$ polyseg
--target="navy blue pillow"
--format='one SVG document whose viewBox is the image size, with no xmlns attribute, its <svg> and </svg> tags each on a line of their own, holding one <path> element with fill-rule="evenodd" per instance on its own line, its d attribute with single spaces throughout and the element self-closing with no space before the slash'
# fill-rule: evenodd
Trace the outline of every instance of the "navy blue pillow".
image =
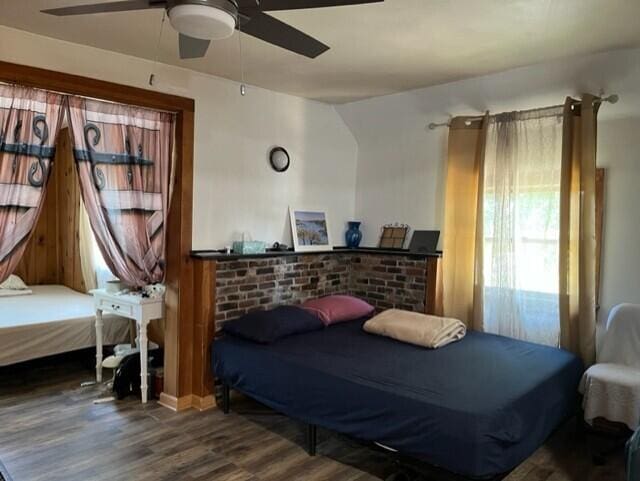
<svg viewBox="0 0 640 481">
<path fill-rule="evenodd" d="M 223 331 L 228 334 L 262 344 L 269 344 L 287 336 L 317 330 L 324 328 L 324 323 L 316 316 L 301 308 L 293 306 L 281 306 L 272 310 L 264 311 L 253 311 L 241 317 L 227 322 L 223 324 Z"/>
</svg>

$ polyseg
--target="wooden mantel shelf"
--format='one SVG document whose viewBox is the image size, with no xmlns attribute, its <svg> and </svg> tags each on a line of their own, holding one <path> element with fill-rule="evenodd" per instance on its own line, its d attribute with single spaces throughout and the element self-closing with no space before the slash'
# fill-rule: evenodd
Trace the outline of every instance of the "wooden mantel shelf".
<svg viewBox="0 0 640 481">
<path fill-rule="evenodd" d="M 292 250 L 282 251 L 271 251 L 263 253 L 253 254 L 227 254 L 213 250 L 191 250 L 191 257 L 196 259 L 205 260 L 228 261 L 246 259 L 256 259 L 276 257 L 308 255 L 358 254 L 366 254 L 390 256 L 410 256 L 419 259 L 434 257 L 438 258 L 442 256 L 441 251 L 423 254 L 421 253 L 412 253 L 407 249 L 394 249 L 396 250 L 373 248 L 357 248 L 353 249 L 344 247 L 337 247 L 331 250 L 308 252 L 296 252 Z"/>
</svg>

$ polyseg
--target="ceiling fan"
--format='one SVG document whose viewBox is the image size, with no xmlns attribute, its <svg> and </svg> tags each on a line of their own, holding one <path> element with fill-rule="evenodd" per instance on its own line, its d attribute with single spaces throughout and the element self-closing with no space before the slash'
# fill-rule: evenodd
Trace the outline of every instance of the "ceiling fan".
<svg viewBox="0 0 640 481">
<path fill-rule="evenodd" d="M 327 45 L 275 18 L 263 12 L 269 11 L 305 9 L 381 2 L 385 0 L 125 0 L 121 1 L 64 7 L 42 10 L 43 13 L 59 16 L 119 12 L 162 8 L 166 10 L 171 24 L 179 33 L 179 50 L 181 59 L 199 58 L 205 55 L 211 40 L 218 40 L 230 37 L 236 29 L 270 43 L 310 58 L 315 58 L 329 49 Z"/>
</svg>

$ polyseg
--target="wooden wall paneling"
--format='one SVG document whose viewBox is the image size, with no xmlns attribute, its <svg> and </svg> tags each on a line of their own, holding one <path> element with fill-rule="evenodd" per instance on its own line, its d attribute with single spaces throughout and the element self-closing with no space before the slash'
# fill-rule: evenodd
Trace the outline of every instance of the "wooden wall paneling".
<svg viewBox="0 0 640 481">
<path fill-rule="evenodd" d="M 16 272 L 28 285 L 61 284 L 81 292 L 86 292 L 80 262 L 78 229 L 79 225 L 78 212 L 80 195 L 79 186 L 67 128 L 60 132 L 56 145 L 56 153 L 41 214 L 23 257 Z"/>
<path fill-rule="evenodd" d="M 60 283 L 58 255 L 58 211 L 57 206 L 58 190 L 60 181 L 56 165 L 59 154 L 56 154 L 47 187 L 40 216 L 27 245 L 25 252 L 16 269 L 15 273 L 21 277 L 28 285 L 55 284 Z"/>
<path fill-rule="evenodd" d="M 191 407 L 193 356 L 193 275 L 190 257 L 192 226 L 194 115 L 195 102 L 191 99 L 74 75 L 0 61 L 0 81 L 95 98 L 154 109 L 177 112 L 176 133 L 176 152 L 175 187 L 168 221 L 165 335 L 165 391 L 161 397 L 163 404 L 178 409 Z"/>
<path fill-rule="evenodd" d="M 52 173 L 53 189 L 49 192 L 45 201 L 47 204 L 47 209 L 40 218 L 45 226 L 47 237 L 42 247 L 44 248 L 44 259 L 31 259 L 36 265 L 41 264 L 46 265 L 45 270 L 49 273 L 42 279 L 42 283 L 46 283 L 49 281 L 56 282 L 60 282 L 59 257 L 59 252 L 57 238 L 59 223 L 59 216 L 57 199 L 60 188 L 60 178 L 59 173 L 55 171 L 55 161 L 60 157 L 59 153 L 54 159 L 54 172 Z"/>
<path fill-rule="evenodd" d="M 194 329 L 193 322 L 194 316 L 193 287 L 193 266 L 191 257 L 192 241 L 193 178 L 194 112 L 181 112 L 180 135 L 176 138 L 182 152 L 182 165 L 179 178 L 180 186 L 179 208 L 175 208 L 175 213 L 180 219 L 179 237 L 180 273 L 179 286 L 180 312 L 180 348 L 184 355 L 180 357 L 190 369 L 179 369 L 178 393 L 187 394 L 192 392 L 193 383 L 192 378 L 193 369 Z"/>
<path fill-rule="evenodd" d="M 55 284 L 59 282 L 57 266 L 56 243 L 57 234 L 56 227 L 55 183 L 51 177 L 40 217 L 28 242 L 25 252 L 16 269 L 15 273 L 23 279 L 28 285 Z"/>
<path fill-rule="evenodd" d="M 64 129 L 59 136 L 57 143 L 57 163 L 56 168 L 59 181 L 58 186 L 58 212 L 59 226 L 58 230 L 59 260 L 59 267 L 61 274 L 61 283 L 68 287 L 84 293 L 86 289 L 82 275 L 79 242 L 79 220 L 80 188 L 71 146 L 71 142 L 68 129 Z"/>
<path fill-rule="evenodd" d="M 213 381 L 213 375 L 211 371 L 211 344 L 214 338 L 216 329 L 215 323 L 216 303 L 216 271 L 217 263 L 214 261 L 198 259 L 193 261 L 194 269 L 194 357 L 193 386 L 193 406 L 201 410 L 207 409 L 215 406 L 215 395 Z"/>
<path fill-rule="evenodd" d="M 442 295 L 442 286 L 441 257 L 429 257 L 427 260 L 427 273 L 425 295 L 425 313 L 428 314 L 441 316 L 443 314 Z"/>
<path fill-rule="evenodd" d="M 194 365 L 194 311 L 193 266 L 190 254 L 192 239 L 193 171 L 193 149 L 194 115 L 193 111 L 180 111 L 177 116 L 176 139 L 177 152 L 174 187 L 168 221 L 166 295 L 165 330 L 165 366 L 164 391 L 160 397 L 160 403 L 175 410 L 192 406 L 193 375 Z"/>
</svg>

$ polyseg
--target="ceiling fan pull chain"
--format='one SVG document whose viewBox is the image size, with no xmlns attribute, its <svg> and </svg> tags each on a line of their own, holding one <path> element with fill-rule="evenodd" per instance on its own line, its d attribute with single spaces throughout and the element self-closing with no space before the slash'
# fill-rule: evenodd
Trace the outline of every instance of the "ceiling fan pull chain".
<svg viewBox="0 0 640 481">
<path fill-rule="evenodd" d="M 239 54 L 240 68 L 240 75 L 241 79 L 240 92 L 241 96 L 246 96 L 246 86 L 244 82 L 244 66 L 243 57 L 242 40 L 242 36 L 241 23 L 239 18 L 237 27 L 238 31 Z"/>
<path fill-rule="evenodd" d="M 154 62 L 153 66 L 152 71 L 149 78 L 149 85 L 152 86 L 155 79 L 155 69 L 156 69 L 159 57 L 160 42 L 162 37 L 163 29 L 166 17 L 166 10 L 164 10 L 163 13 L 161 24 L 160 28 L 157 42 Z"/>
</svg>

